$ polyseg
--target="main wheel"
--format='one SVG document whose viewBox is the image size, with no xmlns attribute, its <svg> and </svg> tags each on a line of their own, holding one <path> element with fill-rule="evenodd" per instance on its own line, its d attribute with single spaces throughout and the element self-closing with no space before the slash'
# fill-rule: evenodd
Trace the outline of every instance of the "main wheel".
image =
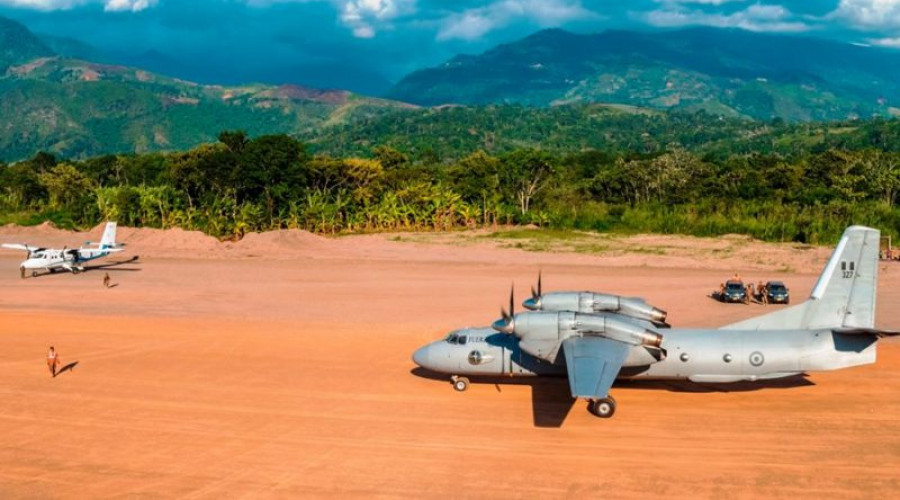
<svg viewBox="0 0 900 500">
<path fill-rule="evenodd" d="M 456 391 L 462 392 L 467 389 L 469 384 L 469 380 L 465 377 L 457 377 L 453 382 L 453 386 Z"/>
<path fill-rule="evenodd" d="M 32 277 L 36 278 L 38 276 L 38 272 L 37 271 L 33 271 L 32 273 Z"/>
<path fill-rule="evenodd" d="M 589 401 L 589 411 L 594 415 L 601 418 L 609 418 L 613 416 L 616 410 L 616 400 L 610 396 L 606 398 Z"/>
</svg>

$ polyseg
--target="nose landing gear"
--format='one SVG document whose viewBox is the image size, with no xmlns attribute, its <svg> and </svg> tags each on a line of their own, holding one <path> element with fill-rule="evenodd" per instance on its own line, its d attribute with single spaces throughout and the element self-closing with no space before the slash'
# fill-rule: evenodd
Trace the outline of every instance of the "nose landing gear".
<svg viewBox="0 0 900 500">
<path fill-rule="evenodd" d="M 466 391 L 469 385 L 469 381 L 467 377 L 460 377 L 456 375 L 452 375 L 451 379 L 453 386 L 456 391 L 461 392 Z"/>
<path fill-rule="evenodd" d="M 616 410 L 616 401 L 612 396 L 608 396 L 605 398 L 588 401 L 588 411 L 599 418 L 611 418 L 614 414 Z"/>
</svg>

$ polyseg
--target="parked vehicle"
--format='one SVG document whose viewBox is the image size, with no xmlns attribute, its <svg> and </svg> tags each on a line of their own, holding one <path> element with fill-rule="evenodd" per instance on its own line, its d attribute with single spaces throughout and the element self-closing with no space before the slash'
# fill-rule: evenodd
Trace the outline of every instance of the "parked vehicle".
<svg viewBox="0 0 900 500">
<path fill-rule="evenodd" d="M 790 299 L 789 290 L 783 282 L 779 281 L 769 281 L 766 285 L 766 292 L 769 303 L 778 304 L 790 304 Z"/>
<path fill-rule="evenodd" d="M 724 288 L 721 293 L 719 298 L 722 302 L 735 303 L 749 303 L 746 287 L 743 282 L 738 280 L 730 280 L 725 283 Z"/>
</svg>

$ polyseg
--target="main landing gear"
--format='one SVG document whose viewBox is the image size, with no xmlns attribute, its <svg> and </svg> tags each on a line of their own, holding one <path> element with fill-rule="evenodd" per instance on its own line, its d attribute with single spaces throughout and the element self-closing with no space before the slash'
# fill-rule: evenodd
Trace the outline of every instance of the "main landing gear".
<svg viewBox="0 0 900 500">
<path fill-rule="evenodd" d="M 598 417 L 603 418 L 609 418 L 613 416 L 616 410 L 616 401 L 612 396 L 608 396 L 605 398 L 588 401 L 588 408 L 589 412 Z"/>
<path fill-rule="evenodd" d="M 452 375 L 451 379 L 453 386 L 456 391 L 461 392 L 465 391 L 469 387 L 469 382 L 468 378 L 455 375 Z"/>
</svg>

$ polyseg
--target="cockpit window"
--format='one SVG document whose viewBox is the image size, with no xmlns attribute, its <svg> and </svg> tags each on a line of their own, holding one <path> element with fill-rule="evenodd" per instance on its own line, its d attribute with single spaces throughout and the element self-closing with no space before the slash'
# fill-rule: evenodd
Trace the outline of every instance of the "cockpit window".
<svg viewBox="0 0 900 500">
<path fill-rule="evenodd" d="M 455 333 L 450 333 L 446 338 L 445 340 L 449 343 L 454 345 L 458 343 L 458 338 L 459 338 L 458 334 L 454 332 Z"/>
<path fill-rule="evenodd" d="M 465 345 L 467 342 L 467 338 L 469 338 L 465 335 L 462 335 L 458 337 L 458 344 L 461 345 Z"/>
</svg>

